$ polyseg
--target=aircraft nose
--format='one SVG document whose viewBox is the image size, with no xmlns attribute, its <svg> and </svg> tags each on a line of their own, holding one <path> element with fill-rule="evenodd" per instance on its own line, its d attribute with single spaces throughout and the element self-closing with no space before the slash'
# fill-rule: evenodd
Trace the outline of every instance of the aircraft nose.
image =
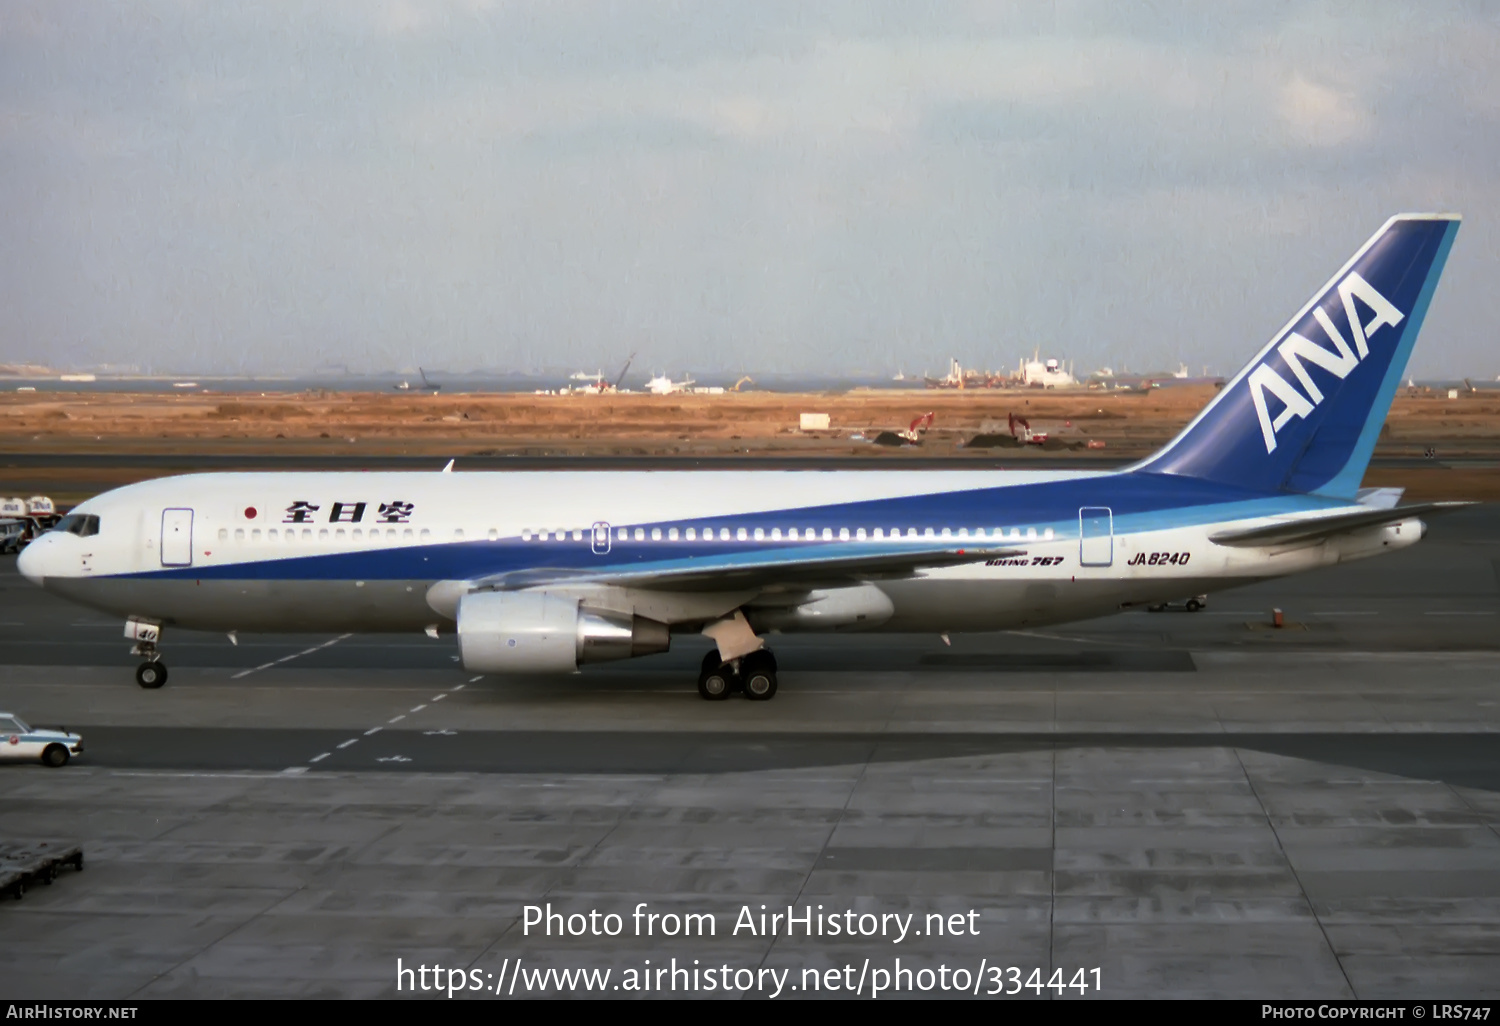
<svg viewBox="0 0 1500 1026">
<path fill-rule="evenodd" d="M 22 575 L 33 584 L 42 586 L 45 578 L 44 566 L 45 562 L 45 549 L 51 540 L 44 537 L 34 541 L 21 551 L 17 560 L 17 568 Z"/>
</svg>

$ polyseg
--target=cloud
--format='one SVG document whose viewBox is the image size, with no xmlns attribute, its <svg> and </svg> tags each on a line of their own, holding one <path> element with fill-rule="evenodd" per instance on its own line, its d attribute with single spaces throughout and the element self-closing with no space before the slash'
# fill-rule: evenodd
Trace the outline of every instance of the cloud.
<svg viewBox="0 0 1500 1026">
<path fill-rule="evenodd" d="M 1278 110 L 1288 129 L 1291 138 L 1305 146 L 1338 147 L 1368 139 L 1372 133 L 1373 121 L 1366 111 L 1360 109 L 1352 95 L 1308 80 L 1297 73 L 1282 87 L 1278 100 Z"/>
<path fill-rule="evenodd" d="M 1132 7 L 1092 0 L 1046 6 L 773 0 L 741 7 L 705 0 L 291 2 L 249 5 L 53 0 L 0 9 L 0 288 L 0 355 L 211 368 L 348 362 L 371 369 L 429 359 L 452 366 L 593 364 L 634 349 L 658 368 L 941 366 L 951 352 L 971 364 L 999 365 L 1036 346 L 1087 363 L 1231 368 L 1395 208 L 1493 209 L 1500 198 L 1500 24 L 1485 5 L 1345 6 L 1314 2 Z M 1417 354 L 1480 363 L 1500 301 L 1464 261 L 1500 250 L 1500 229 L 1477 217 L 1465 226 L 1428 328 L 1442 343 Z"/>
</svg>

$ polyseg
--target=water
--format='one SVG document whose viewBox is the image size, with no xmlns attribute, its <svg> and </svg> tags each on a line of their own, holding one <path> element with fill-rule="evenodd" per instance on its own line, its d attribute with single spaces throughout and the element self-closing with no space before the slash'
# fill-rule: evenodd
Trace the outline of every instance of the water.
<svg viewBox="0 0 1500 1026">
<path fill-rule="evenodd" d="M 40 393 L 72 392 L 189 394 L 199 392 L 255 394 L 321 391 L 349 393 L 425 394 L 421 375 L 394 374 L 375 376 L 315 374 L 290 377 L 142 376 L 118 377 L 100 375 L 93 382 L 61 381 L 57 377 L 0 379 L 0 392 L 28 388 Z M 441 386 L 439 395 L 463 395 L 483 393 L 525 394 L 580 386 L 588 383 L 569 379 L 569 371 L 541 374 L 448 373 L 427 371 L 428 380 Z M 883 375 L 800 375 L 764 374 L 741 386 L 744 391 L 796 392 L 845 391 L 856 388 L 902 389 L 923 388 L 922 380 L 894 381 Z M 731 388 L 740 375 L 728 373 L 693 375 L 696 388 Z M 628 374 L 621 387 L 642 394 L 649 373 Z M 404 382 L 411 386 L 409 390 L 395 388 Z"/>
</svg>

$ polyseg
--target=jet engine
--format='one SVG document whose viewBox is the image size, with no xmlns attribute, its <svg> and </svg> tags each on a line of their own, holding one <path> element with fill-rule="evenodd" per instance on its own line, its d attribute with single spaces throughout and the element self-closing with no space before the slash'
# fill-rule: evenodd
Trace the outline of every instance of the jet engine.
<svg viewBox="0 0 1500 1026">
<path fill-rule="evenodd" d="M 457 629 L 461 659 L 466 670 L 489 673 L 558 673 L 575 671 L 580 664 L 628 658 L 666 651 L 671 643 L 667 624 L 631 614 L 582 608 L 579 599 L 542 592 L 507 592 L 477 591 L 464 594 L 457 607 Z"/>
</svg>

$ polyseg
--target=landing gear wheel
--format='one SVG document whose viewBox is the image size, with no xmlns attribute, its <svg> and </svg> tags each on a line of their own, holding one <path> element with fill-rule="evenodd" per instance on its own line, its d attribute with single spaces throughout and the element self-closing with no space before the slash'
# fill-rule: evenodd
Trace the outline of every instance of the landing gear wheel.
<svg viewBox="0 0 1500 1026">
<path fill-rule="evenodd" d="M 168 676 L 167 666 L 158 662 L 146 662 L 137 667 L 135 676 L 139 686 L 146 689 L 156 689 L 161 687 L 166 683 Z"/>
<path fill-rule="evenodd" d="M 63 767 L 69 760 L 70 754 L 66 747 L 60 744 L 54 744 L 48 746 L 42 753 L 41 760 L 45 765 L 54 768 Z"/>
<path fill-rule="evenodd" d="M 1186 610 L 1189 612 L 1198 612 L 1203 608 L 1203 604 L 1198 599 L 1194 598 L 1188 600 L 1185 605 Z"/>
<path fill-rule="evenodd" d="M 778 686 L 775 660 L 770 652 L 763 650 L 748 654 L 742 661 L 741 674 L 745 696 L 752 701 L 767 701 L 774 697 Z"/>
<path fill-rule="evenodd" d="M 711 653 L 712 659 L 705 658 L 703 667 L 698 678 L 698 690 L 701 698 L 710 701 L 718 701 L 726 699 L 735 688 L 735 676 L 730 665 L 720 663 L 716 653 Z"/>
</svg>

